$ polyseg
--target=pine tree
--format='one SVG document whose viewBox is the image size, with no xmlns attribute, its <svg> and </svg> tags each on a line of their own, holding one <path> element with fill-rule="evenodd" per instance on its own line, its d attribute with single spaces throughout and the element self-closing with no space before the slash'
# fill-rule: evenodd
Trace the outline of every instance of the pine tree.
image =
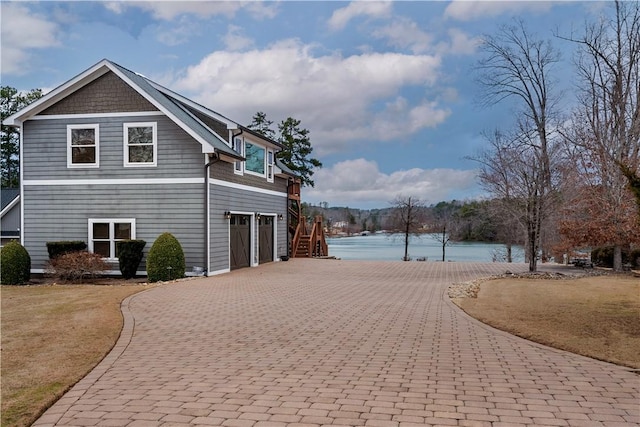
<svg viewBox="0 0 640 427">
<path fill-rule="evenodd" d="M 2 188 L 18 187 L 20 174 L 19 167 L 20 139 L 18 130 L 8 126 L 2 125 L 0 129 L 1 149 L 0 165 L 1 175 L 1 184 Z M 2 86 L 0 90 L 0 122 L 41 97 L 42 93 L 42 89 L 34 89 L 25 93 L 20 93 L 15 88 L 8 86 Z"/>
<path fill-rule="evenodd" d="M 314 173 L 314 168 L 321 168 L 322 164 L 319 160 L 310 157 L 313 150 L 309 136 L 309 130 L 300 128 L 300 121 L 290 117 L 279 124 L 279 131 L 280 133 L 279 142 L 283 145 L 284 149 L 278 153 L 278 157 L 283 163 L 287 167 L 300 176 L 302 185 L 314 187 L 314 181 L 310 178 Z"/>
</svg>

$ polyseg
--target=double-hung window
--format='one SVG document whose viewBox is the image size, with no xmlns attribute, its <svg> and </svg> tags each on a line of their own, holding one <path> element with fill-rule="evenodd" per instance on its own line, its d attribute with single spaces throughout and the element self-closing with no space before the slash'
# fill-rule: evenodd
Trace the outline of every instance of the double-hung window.
<svg viewBox="0 0 640 427">
<path fill-rule="evenodd" d="M 157 166 L 157 127 L 155 122 L 146 122 L 142 123 L 124 123 L 124 166 L 149 167 Z"/>
<path fill-rule="evenodd" d="M 235 152 L 242 156 L 244 156 L 244 146 L 243 139 L 239 137 L 235 137 L 234 139 L 233 137 L 233 147 L 232 147 Z M 243 172 L 243 162 L 241 161 L 235 161 L 234 164 L 234 173 L 238 174 L 242 174 Z"/>
<path fill-rule="evenodd" d="M 67 125 L 67 166 L 70 168 L 92 168 L 99 167 L 99 124 L 81 124 L 79 125 Z"/>
<path fill-rule="evenodd" d="M 268 149 L 267 152 L 267 178 L 268 182 L 273 182 L 274 178 L 274 154 L 273 150 Z"/>
<path fill-rule="evenodd" d="M 93 252 L 100 255 L 105 258 L 109 258 L 113 259 L 118 257 L 116 242 L 123 240 L 135 239 L 135 219 L 89 219 L 89 251 Z"/>
</svg>

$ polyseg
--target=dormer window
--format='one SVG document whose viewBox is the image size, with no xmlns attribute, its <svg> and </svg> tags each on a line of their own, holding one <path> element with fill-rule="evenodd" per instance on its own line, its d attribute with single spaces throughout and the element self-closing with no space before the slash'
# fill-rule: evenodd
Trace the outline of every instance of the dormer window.
<svg viewBox="0 0 640 427">
<path fill-rule="evenodd" d="M 266 149 L 259 145 L 250 142 L 246 142 L 245 145 L 246 154 L 245 171 L 248 173 L 261 176 L 265 176 L 265 161 Z"/>
</svg>

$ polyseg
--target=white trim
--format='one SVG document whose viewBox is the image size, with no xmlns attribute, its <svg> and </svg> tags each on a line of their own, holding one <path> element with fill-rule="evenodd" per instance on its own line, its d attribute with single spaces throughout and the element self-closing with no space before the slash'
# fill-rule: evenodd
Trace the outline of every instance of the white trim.
<svg viewBox="0 0 640 427">
<path fill-rule="evenodd" d="M 123 144 L 124 148 L 123 157 L 123 167 L 156 167 L 157 165 L 158 146 L 157 127 L 157 122 L 125 122 L 123 125 Z M 128 149 L 132 147 L 129 143 L 128 133 L 128 129 L 134 127 L 150 127 L 152 130 L 152 140 L 153 158 L 152 162 L 130 162 L 130 153 Z M 144 145 L 148 147 L 148 144 Z"/>
<path fill-rule="evenodd" d="M 131 234 L 129 238 L 132 240 L 136 239 L 136 218 L 88 218 L 88 248 L 89 252 L 94 252 L 93 224 L 98 223 L 109 223 L 109 232 L 110 254 L 114 254 L 114 257 L 107 257 L 106 261 L 116 261 L 119 259 L 115 255 L 116 250 L 115 245 L 116 240 L 115 238 L 114 223 L 129 223 L 131 226 Z M 104 239 L 100 240 L 104 242 Z"/>
<path fill-rule="evenodd" d="M 68 124 L 66 128 L 67 130 L 67 168 L 77 169 L 94 168 L 99 168 L 100 158 L 100 145 L 99 124 L 95 123 L 90 124 Z M 95 154 L 94 163 L 73 163 L 72 144 L 72 131 L 78 129 L 94 129 L 94 144 Z"/>
<path fill-rule="evenodd" d="M 23 146 L 24 148 L 23 138 L 24 134 L 23 129 L 23 125 L 21 122 L 19 132 L 19 142 L 20 140 L 19 149 L 19 162 L 20 170 L 19 168 L 20 180 L 20 193 L 21 199 L 24 199 L 24 178 L 23 174 L 24 168 L 24 163 Z M 24 237 L 25 233 L 24 224 L 24 200 L 23 204 L 20 210 L 20 242 L 24 247 Z"/>
<path fill-rule="evenodd" d="M 286 197 L 288 196 L 286 192 L 280 192 L 272 190 L 264 189 L 256 187 L 230 182 L 217 179 L 210 179 L 210 185 L 218 185 L 224 187 L 232 188 L 247 191 L 276 196 L 281 197 Z"/>
<path fill-rule="evenodd" d="M 106 113 L 95 113 L 73 114 L 42 115 L 37 115 L 26 120 L 57 120 L 95 118 L 112 118 L 131 117 L 154 116 L 164 116 L 165 114 L 160 111 L 143 111 L 139 112 Z"/>
<path fill-rule="evenodd" d="M 21 195 L 19 193 L 0 213 L 0 217 L 4 216 L 7 213 L 15 206 L 19 203 L 21 199 Z"/>
<path fill-rule="evenodd" d="M 211 272 L 207 272 L 207 277 L 212 276 L 228 273 L 231 271 L 230 268 L 225 268 L 227 269 L 222 269 Z"/>
<path fill-rule="evenodd" d="M 163 185 L 170 184 L 203 184 L 205 181 L 203 177 L 199 178 L 152 178 L 130 179 L 71 179 L 49 180 L 23 180 L 22 183 L 25 186 L 54 186 L 77 185 L 155 185 L 159 184 Z"/>
</svg>

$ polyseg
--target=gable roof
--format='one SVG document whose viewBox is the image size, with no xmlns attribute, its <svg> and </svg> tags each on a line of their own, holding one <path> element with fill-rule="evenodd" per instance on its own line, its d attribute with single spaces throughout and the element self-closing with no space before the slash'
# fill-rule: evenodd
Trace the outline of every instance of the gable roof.
<svg viewBox="0 0 640 427">
<path fill-rule="evenodd" d="M 20 188 L 2 188 L 0 191 L 1 205 L 0 212 L 0 216 L 4 216 L 14 206 L 19 202 L 20 198 Z"/>
<path fill-rule="evenodd" d="M 202 145 L 202 153 L 214 153 L 223 154 L 236 159 L 245 159 L 229 147 L 224 139 L 198 119 L 182 105 L 174 99 L 157 89 L 158 85 L 143 76 L 110 61 L 104 59 L 82 73 L 63 84 L 21 110 L 6 118 L 2 123 L 9 126 L 18 126 L 24 121 L 34 116 L 94 80 L 110 71 L 114 73 L 178 125 Z"/>
<path fill-rule="evenodd" d="M 0 210 L 4 210 L 10 203 L 20 195 L 20 188 L 2 188 L 0 192 L 1 200 L 1 208 Z"/>
<path fill-rule="evenodd" d="M 151 85 L 166 96 L 175 102 L 184 106 L 187 110 L 192 109 L 224 123 L 229 130 L 233 130 L 237 129 L 257 137 L 279 148 L 283 148 L 282 144 L 274 140 L 269 138 L 262 134 L 240 124 L 215 111 L 208 108 L 171 90 L 150 80 L 147 80 Z"/>
</svg>

